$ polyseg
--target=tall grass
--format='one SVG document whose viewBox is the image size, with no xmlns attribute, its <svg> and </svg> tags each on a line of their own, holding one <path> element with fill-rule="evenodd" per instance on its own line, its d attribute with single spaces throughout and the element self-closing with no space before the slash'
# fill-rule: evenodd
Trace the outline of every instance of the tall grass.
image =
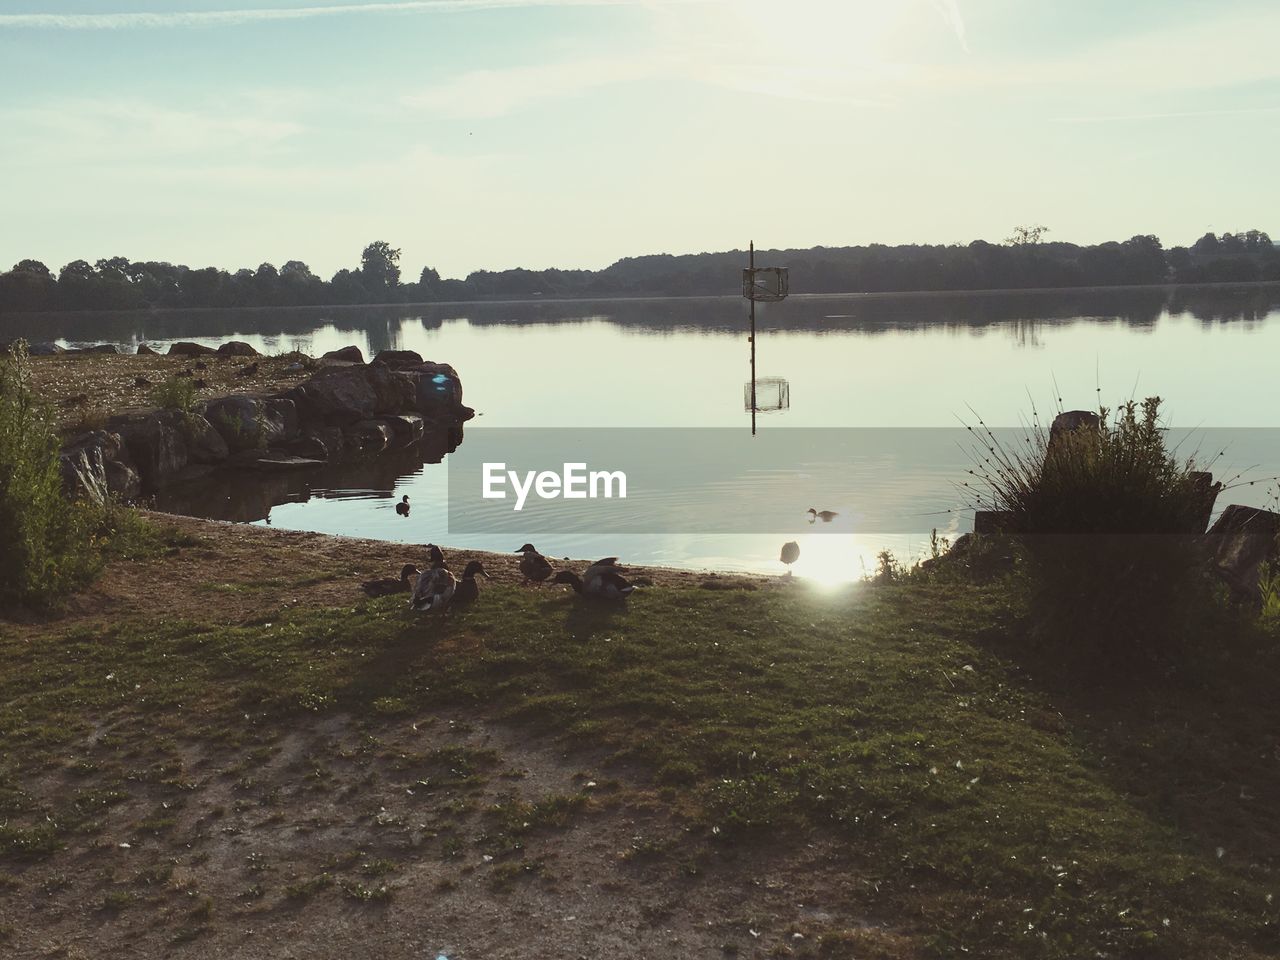
<svg viewBox="0 0 1280 960">
<path fill-rule="evenodd" d="M 1168 649 L 1209 600 L 1201 538 L 1213 493 L 1194 456 L 1180 458 L 1166 446 L 1158 396 L 1100 411 L 1100 423 L 1054 436 L 1037 423 L 1018 447 L 1007 447 L 983 426 L 979 432 L 983 445 L 973 472 L 979 506 L 1005 512 L 1005 527 L 1023 550 L 1032 580 L 1037 633 L 1094 661 Z"/>
<path fill-rule="evenodd" d="M 100 562 L 95 551 L 92 519 L 86 506 L 70 503 L 63 497 L 59 461 L 59 441 L 52 412 L 36 395 L 32 387 L 30 361 L 24 340 L 12 345 L 7 357 L 0 359 L 0 603 L 48 606 L 65 590 L 94 573 Z"/>
</svg>

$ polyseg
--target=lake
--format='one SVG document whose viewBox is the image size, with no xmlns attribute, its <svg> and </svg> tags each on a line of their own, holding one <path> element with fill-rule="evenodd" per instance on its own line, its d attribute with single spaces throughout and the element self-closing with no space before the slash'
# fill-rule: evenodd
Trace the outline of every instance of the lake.
<svg viewBox="0 0 1280 960">
<path fill-rule="evenodd" d="M 179 338 L 212 344 L 239 338 L 266 352 L 298 350 L 314 355 L 353 343 L 370 356 L 383 348 L 410 349 L 455 367 L 478 418 L 467 424 L 464 445 L 443 464 L 426 464 L 412 448 L 370 463 L 334 466 L 251 485 L 223 482 L 165 492 L 157 506 L 200 515 L 361 537 L 509 551 L 531 537 L 550 556 L 619 555 L 631 563 L 780 573 L 779 547 L 792 538 L 802 546 L 795 574 L 835 583 L 864 575 L 882 548 L 908 559 L 925 551 L 932 529 L 951 538 L 971 528 L 970 499 L 961 488 L 967 461 L 944 436 L 945 455 L 908 457 L 897 449 L 978 422 L 1017 429 L 1033 415 L 1160 395 L 1170 424 L 1217 448 L 1216 474 L 1256 481 L 1224 493 L 1218 503 L 1266 503 L 1280 466 L 1274 428 L 1280 425 L 1280 287 L 1247 287 L 881 296 L 799 296 L 758 308 L 758 375 L 776 379 L 758 392 L 773 399 L 784 380 L 789 408 L 759 415 L 760 436 L 752 438 L 744 396 L 749 380 L 746 304 L 737 298 L 453 304 L 401 307 L 159 312 L 18 317 L 0 321 L 0 334 L 79 345 L 112 341 L 131 350 L 144 341 L 161 350 Z M 640 464 L 660 465 L 674 476 L 696 451 L 715 451 L 701 494 L 658 486 L 636 500 L 653 522 L 624 524 L 572 510 L 488 519 L 448 501 L 450 460 L 502 437 L 556 451 L 574 436 L 613 439 Z M 831 524 L 809 524 L 809 506 L 841 513 Z M 828 451 L 851 444 L 860 451 L 856 465 Z M 407 493 L 414 508 L 408 520 L 397 516 L 393 505 Z M 642 452 L 662 448 L 661 431 L 672 431 L 667 456 Z"/>
</svg>

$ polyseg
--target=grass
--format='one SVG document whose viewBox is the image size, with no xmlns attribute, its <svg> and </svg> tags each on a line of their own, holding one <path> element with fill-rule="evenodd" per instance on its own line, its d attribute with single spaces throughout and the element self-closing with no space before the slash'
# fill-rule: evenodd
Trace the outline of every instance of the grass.
<svg viewBox="0 0 1280 960">
<path fill-rule="evenodd" d="M 260 749 L 262 739 L 335 711 L 380 720 L 388 702 L 419 717 L 443 707 L 481 708 L 520 727 L 551 732 L 647 772 L 692 828 L 685 841 L 728 852 L 758 843 L 834 842 L 867 891 L 867 911 L 911 928 L 934 955 L 1063 958 L 1085 956 L 1268 956 L 1280 949 L 1279 826 L 1270 811 L 1280 783 L 1273 731 L 1280 726 L 1280 657 L 1274 632 L 1233 620 L 1218 624 L 1216 641 L 1178 672 L 1122 694 L 1074 689 L 1036 662 L 1017 658 L 1026 616 L 1019 592 L 1000 580 L 983 585 L 910 578 L 835 594 L 794 587 L 730 593 L 677 587 L 647 592 L 624 610 L 601 609 L 543 591 L 494 586 L 477 606 L 444 622 L 413 619 L 393 597 L 338 611 L 295 608 L 254 626 L 114 621 L 104 629 L 76 629 L 39 644 L 0 639 L 1 794 L 12 809 L 0 834 L 0 861 L 51 859 L 83 819 L 71 797 L 26 797 L 33 773 L 59 762 L 105 718 L 121 742 L 191 739 Z M 501 799 L 486 811 L 484 847 L 515 854 L 527 832 L 560 828 L 590 807 L 589 795 L 567 794 L 535 802 Z M 501 768 L 493 752 L 462 748 L 405 756 L 398 766 L 416 791 L 467 789 Z M 345 897 L 383 900 L 385 863 L 357 853 L 341 867 L 369 879 L 340 881 Z M 147 756 L 128 774 L 179 798 L 189 777 L 175 759 Z M 285 896 L 303 901 L 340 882 L 328 871 L 285 885 Z M 536 870 L 514 855 L 492 881 L 501 887 Z M 443 858 L 463 855 L 465 841 L 446 831 L 436 847 Z M 827 956 L 857 947 L 855 934 L 829 943 Z M 639 840 L 636 857 L 662 852 Z"/>
</svg>

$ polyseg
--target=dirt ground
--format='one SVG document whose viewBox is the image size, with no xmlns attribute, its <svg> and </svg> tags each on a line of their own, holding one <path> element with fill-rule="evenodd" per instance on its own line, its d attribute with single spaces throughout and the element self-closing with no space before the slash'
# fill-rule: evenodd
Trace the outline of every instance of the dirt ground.
<svg viewBox="0 0 1280 960">
<path fill-rule="evenodd" d="M 0 946 L 16 957 L 416 958 L 472 958 L 913 957 L 916 943 L 866 916 L 870 893 L 854 865 L 832 846 L 767 839 L 739 849 L 699 834 L 643 772 L 476 712 L 443 710 L 418 716 L 323 716 L 282 729 L 247 726 L 243 743 L 161 738 L 139 753 L 137 730 L 116 729 L 110 716 L 31 787 L 42 796 L 85 789 L 86 770 L 128 781 L 127 795 L 104 802 L 97 829 L 48 860 L 21 865 L 0 882 Z M 158 560 L 113 566 L 57 619 L 0 625 L 0 631 L 32 643 L 127 615 L 241 624 L 299 603 L 341 608 L 362 598 L 359 584 L 424 556 L 416 547 L 165 516 L 159 517 L 199 541 Z M 723 578 L 689 572 L 632 568 L 633 578 L 717 586 L 729 579 L 768 589 L 768 578 Z M 453 568 L 476 556 L 498 583 L 519 583 L 514 557 L 447 552 Z"/>
</svg>

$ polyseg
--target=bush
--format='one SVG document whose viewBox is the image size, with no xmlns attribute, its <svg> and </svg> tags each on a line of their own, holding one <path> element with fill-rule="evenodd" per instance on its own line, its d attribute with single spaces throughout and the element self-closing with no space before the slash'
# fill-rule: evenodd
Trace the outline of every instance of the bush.
<svg viewBox="0 0 1280 960">
<path fill-rule="evenodd" d="M 977 470 L 980 506 L 1005 512 L 1004 526 L 1024 554 L 1032 580 L 1034 612 L 1039 635 L 1097 662 L 1169 647 L 1211 602 L 1201 540 L 1215 491 L 1193 456 L 1181 461 L 1167 448 L 1159 418 L 1160 398 L 1150 398 L 1139 404 L 1128 402 L 1112 413 L 1103 408 L 1098 427 L 1085 426 L 1055 437 L 1037 425 L 1019 449 L 1009 450 L 988 431 Z"/>
<path fill-rule="evenodd" d="M 151 400 L 154 405 L 163 409 L 176 410 L 184 414 L 189 414 L 193 411 L 196 399 L 196 389 L 190 378 L 180 377 L 176 377 L 155 386 L 151 392 Z"/>
<path fill-rule="evenodd" d="M 59 460 L 59 441 L 52 412 L 33 393 L 26 343 L 18 340 L 0 362 L 0 603 L 46 607 L 71 586 L 94 574 L 100 564 L 94 542 L 92 508 L 68 502 L 63 496 Z"/>
</svg>

